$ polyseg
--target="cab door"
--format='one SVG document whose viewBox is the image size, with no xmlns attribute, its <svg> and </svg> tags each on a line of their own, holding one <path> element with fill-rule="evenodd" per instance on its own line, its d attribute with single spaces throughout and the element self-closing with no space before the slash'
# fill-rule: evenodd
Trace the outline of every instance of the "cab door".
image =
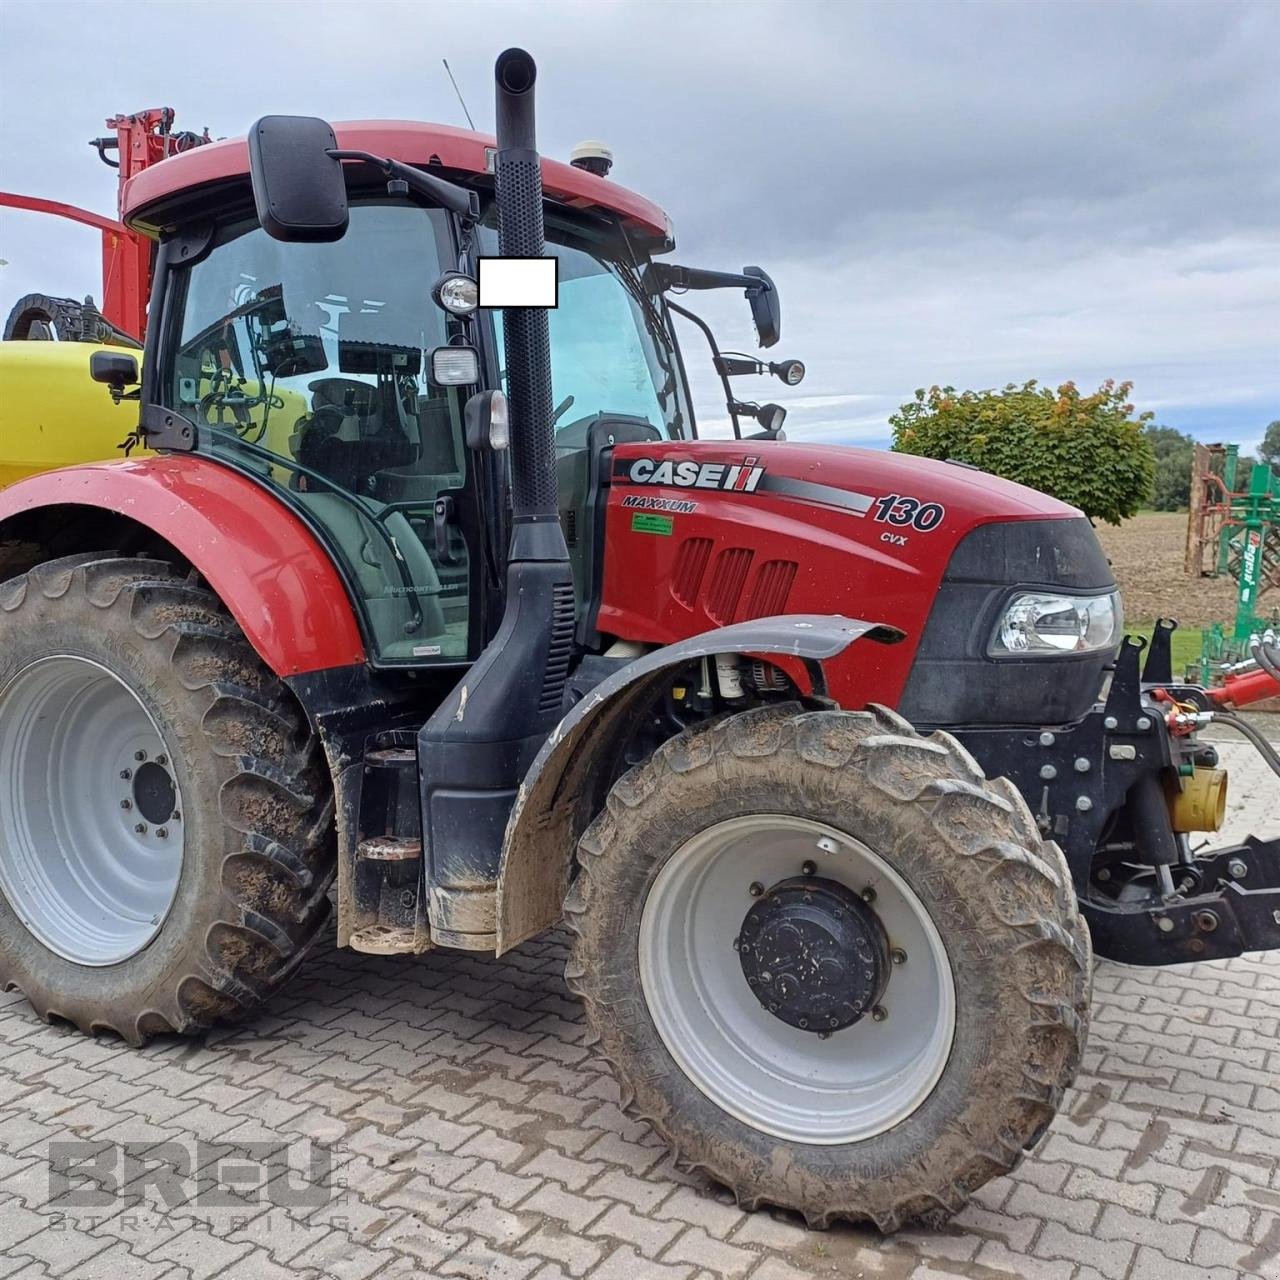
<svg viewBox="0 0 1280 1280">
<path fill-rule="evenodd" d="M 461 338 L 457 322 L 432 303 L 431 288 L 446 261 L 457 261 L 449 215 L 391 198 L 353 199 L 348 234 L 333 244 L 286 243 L 269 238 L 253 218 L 223 226 L 199 261 L 173 271 L 175 306 L 167 403 L 197 425 L 198 448 L 276 488 L 328 545 L 356 601 L 375 665 L 457 663 L 469 661 L 482 647 L 481 593 L 473 579 L 482 533 L 462 425 L 462 409 L 471 387 L 436 387 L 429 376 L 431 351 Z"/>
</svg>

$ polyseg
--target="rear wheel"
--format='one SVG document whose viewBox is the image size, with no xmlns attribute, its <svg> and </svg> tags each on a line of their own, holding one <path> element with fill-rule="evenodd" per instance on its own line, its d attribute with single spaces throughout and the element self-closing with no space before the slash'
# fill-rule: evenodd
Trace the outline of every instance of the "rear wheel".
<svg viewBox="0 0 1280 1280">
<path fill-rule="evenodd" d="M 1011 1168 L 1048 1125 L 1076 1068 L 1086 1032 L 1090 956 L 1065 864 L 1055 845 L 1042 843 L 1020 797 L 1007 784 L 987 781 L 960 746 L 944 734 L 922 738 L 891 712 L 807 712 L 794 706 L 745 713 L 674 738 L 621 780 L 580 844 L 580 871 L 566 908 L 576 939 L 568 974 L 634 1113 L 650 1121 L 684 1161 L 729 1185 L 747 1208 L 766 1202 L 798 1210 L 820 1227 L 839 1217 L 870 1220 L 886 1231 L 912 1219 L 938 1220 L 958 1210 L 977 1187 Z"/>
<path fill-rule="evenodd" d="M 0 983 L 21 989 L 41 1016 L 66 1020 L 87 1031 L 112 1030 L 136 1044 L 161 1031 L 191 1032 L 253 1009 L 292 972 L 328 918 L 334 851 L 327 774 L 306 721 L 289 693 L 261 663 L 216 598 L 160 561 L 95 553 L 50 562 L 0 585 Z"/>
</svg>

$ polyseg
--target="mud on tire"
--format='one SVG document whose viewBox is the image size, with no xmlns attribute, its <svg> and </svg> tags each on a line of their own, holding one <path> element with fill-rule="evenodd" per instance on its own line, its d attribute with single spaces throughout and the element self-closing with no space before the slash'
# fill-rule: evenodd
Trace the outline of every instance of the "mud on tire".
<svg viewBox="0 0 1280 1280">
<path fill-rule="evenodd" d="M 263 664 L 216 597 L 163 561 L 100 552 L 50 561 L 0 585 L 0 707 L 6 685 L 38 659 L 57 653 L 87 660 L 115 674 L 144 707 L 171 751 L 173 775 L 183 807 L 184 845 L 174 898 L 158 931 L 141 950 L 116 964 L 76 964 L 46 947 L 20 920 L 13 904 L 0 891 L 0 986 L 21 990 L 42 1018 L 70 1022 L 88 1033 L 109 1029 L 135 1045 L 160 1032 L 195 1033 L 216 1021 L 238 1018 L 253 1010 L 293 972 L 330 916 L 328 890 L 336 868 L 331 789 L 318 744 L 292 695 Z"/>
<path fill-rule="evenodd" d="M 768 1202 L 798 1211 L 819 1228 L 838 1218 L 869 1221 L 887 1233 L 914 1219 L 937 1223 L 961 1209 L 976 1188 L 1013 1168 L 1049 1125 L 1076 1070 L 1086 1037 L 1091 963 L 1088 939 L 1061 851 L 1041 838 L 1019 794 L 1006 781 L 988 781 L 961 745 L 941 732 L 923 738 L 891 711 L 810 711 L 793 705 L 744 713 L 679 735 L 619 780 L 579 844 L 579 871 L 565 906 L 575 941 L 566 976 L 615 1072 L 629 1113 L 650 1123 L 687 1167 L 699 1168 L 731 1189 L 745 1209 Z M 950 964 L 957 1006 L 950 1054 L 933 1089 L 907 1118 L 864 1140 L 834 1146 L 792 1141 L 767 1134 L 721 1109 L 682 1072 L 655 1026 L 642 983 L 637 942 L 646 901 L 662 868 L 701 830 L 749 813 L 793 814 L 824 823 L 861 841 L 909 884 L 936 927 Z"/>
</svg>

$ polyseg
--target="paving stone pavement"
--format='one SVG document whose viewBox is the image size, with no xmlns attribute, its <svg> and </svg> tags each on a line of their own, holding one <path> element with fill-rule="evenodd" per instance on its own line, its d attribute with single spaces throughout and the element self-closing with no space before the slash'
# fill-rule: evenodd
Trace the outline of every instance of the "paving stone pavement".
<svg viewBox="0 0 1280 1280">
<path fill-rule="evenodd" d="M 812 1233 L 786 1214 L 742 1214 L 719 1188 L 675 1170 L 654 1135 L 619 1112 L 616 1085 L 584 1041 L 584 1027 L 562 981 L 563 938 L 530 943 L 499 962 L 445 951 L 414 962 L 325 951 L 251 1025 L 212 1033 L 203 1043 L 169 1039 L 139 1051 L 39 1023 L 16 993 L 0 996 L 0 1279 L 151 1280 L 461 1277 L 477 1280 L 721 1280 L 859 1280 L 1229 1280 L 1280 1275 L 1280 956 L 1158 971 L 1099 965 L 1092 1037 L 1077 1087 L 1039 1147 L 1013 1174 L 990 1183 L 944 1231 L 908 1231 L 888 1240 L 853 1226 Z M 1280 834 L 1280 787 L 1244 746 L 1222 748 L 1233 777 L 1232 833 Z"/>
</svg>

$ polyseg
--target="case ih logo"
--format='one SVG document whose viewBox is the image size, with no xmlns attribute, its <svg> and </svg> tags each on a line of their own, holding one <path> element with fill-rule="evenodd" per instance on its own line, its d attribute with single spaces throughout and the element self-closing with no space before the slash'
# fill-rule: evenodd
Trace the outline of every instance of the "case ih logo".
<svg viewBox="0 0 1280 1280">
<path fill-rule="evenodd" d="M 661 462 L 644 457 L 621 463 L 626 479 L 635 484 L 747 492 L 755 491 L 766 470 L 756 457 L 746 457 L 741 464 L 665 460 Z"/>
</svg>

